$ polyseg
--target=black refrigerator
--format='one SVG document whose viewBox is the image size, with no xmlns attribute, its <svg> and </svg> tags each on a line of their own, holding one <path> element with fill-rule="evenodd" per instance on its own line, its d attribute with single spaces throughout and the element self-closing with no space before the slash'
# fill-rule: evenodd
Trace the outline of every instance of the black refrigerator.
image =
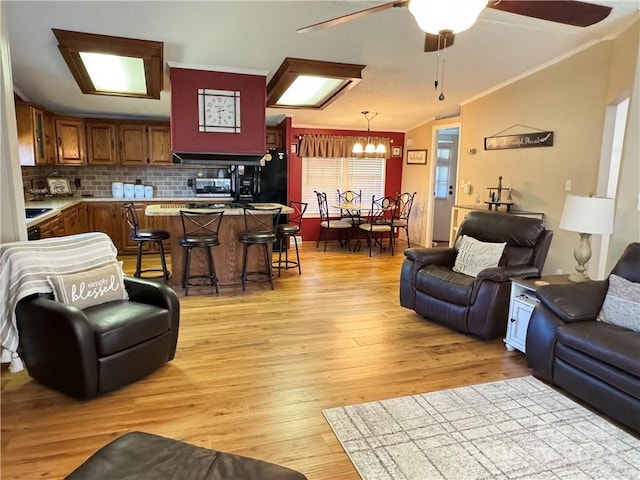
<svg viewBox="0 0 640 480">
<path fill-rule="evenodd" d="M 270 160 L 264 162 L 266 165 L 257 167 L 258 171 L 257 179 L 258 183 L 255 190 L 255 201 L 269 203 L 279 203 L 283 205 L 287 205 L 287 186 L 288 182 L 287 173 L 287 152 L 283 149 L 269 149 L 268 152 L 271 156 Z"/>
<path fill-rule="evenodd" d="M 256 166 L 245 166 L 237 167 L 235 171 L 236 177 L 234 181 L 236 194 L 236 201 L 245 202 L 279 203 L 283 205 L 287 205 L 287 155 L 285 150 L 281 149 L 271 149 L 267 151 L 271 157 L 269 161 L 265 159 L 264 165 Z"/>
</svg>

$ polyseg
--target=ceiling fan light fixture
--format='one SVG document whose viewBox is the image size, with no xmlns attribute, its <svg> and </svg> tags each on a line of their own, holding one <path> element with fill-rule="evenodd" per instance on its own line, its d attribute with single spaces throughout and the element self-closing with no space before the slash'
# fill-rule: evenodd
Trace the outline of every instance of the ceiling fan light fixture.
<svg viewBox="0 0 640 480">
<path fill-rule="evenodd" d="M 410 0 L 408 8 L 410 12 L 414 17 L 420 29 L 427 33 L 436 35 L 445 30 L 449 30 L 455 34 L 471 27 L 477 19 L 480 13 L 487 5 L 487 0 Z"/>
</svg>

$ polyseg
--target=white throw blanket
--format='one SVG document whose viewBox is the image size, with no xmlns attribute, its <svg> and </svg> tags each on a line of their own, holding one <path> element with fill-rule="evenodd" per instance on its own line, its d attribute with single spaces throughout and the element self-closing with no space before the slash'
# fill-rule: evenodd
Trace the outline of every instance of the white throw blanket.
<svg viewBox="0 0 640 480">
<path fill-rule="evenodd" d="M 95 268 L 117 259 L 117 250 L 108 235 L 98 232 L 89 233 L 39 240 L 8 243 L 0 245 L 0 319 L 1 363 L 11 362 L 9 369 L 13 372 L 22 370 L 22 363 L 17 353 L 19 341 L 16 323 L 15 308 L 19 300 L 27 296 L 38 293 L 52 293 L 52 288 L 46 278 L 51 275 L 73 273 Z"/>
</svg>

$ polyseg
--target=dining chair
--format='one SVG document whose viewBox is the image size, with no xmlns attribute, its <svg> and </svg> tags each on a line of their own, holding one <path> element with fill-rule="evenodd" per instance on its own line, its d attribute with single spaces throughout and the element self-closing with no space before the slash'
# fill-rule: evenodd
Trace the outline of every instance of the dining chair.
<svg viewBox="0 0 640 480">
<path fill-rule="evenodd" d="M 303 218 L 309 203 L 291 200 L 289 205 L 294 211 L 289 216 L 288 222 L 284 224 L 278 224 L 276 228 L 276 233 L 279 250 L 278 260 L 273 265 L 278 271 L 279 278 L 282 269 L 297 268 L 301 275 L 301 269 L 297 235 L 301 230 Z M 289 239 L 292 238 L 294 242 L 296 253 L 296 260 L 289 260 Z M 284 249 L 285 257 L 284 262 L 282 259 L 282 253 Z"/>
<path fill-rule="evenodd" d="M 411 249 L 409 234 L 409 220 L 413 202 L 417 192 L 411 193 L 406 192 L 401 194 L 399 192 L 396 197 L 397 211 L 397 218 L 393 221 L 394 235 L 396 230 L 401 228 L 405 230 L 407 241 L 407 247 Z"/>
<path fill-rule="evenodd" d="M 211 249 L 220 245 L 219 240 L 219 231 L 224 211 L 206 212 L 197 212 L 181 210 L 180 212 L 183 229 L 183 236 L 180 241 L 180 246 L 186 249 L 185 263 L 182 282 L 185 296 L 188 296 L 188 290 L 189 286 L 201 286 L 201 283 L 190 283 L 192 279 L 204 279 L 208 280 L 209 284 L 214 287 L 216 293 L 219 293 L 218 284 L 218 279 L 216 273 L 214 259 Z M 201 248 L 206 249 L 208 274 L 191 275 L 190 273 L 192 254 L 192 248 Z"/>
<path fill-rule="evenodd" d="M 326 193 L 322 192 L 314 191 L 317 197 L 320 217 L 321 221 L 320 224 L 321 230 L 317 240 L 316 249 L 318 247 L 322 237 L 323 231 L 325 235 L 325 241 L 324 250 L 326 253 L 327 244 L 330 233 L 333 229 L 339 231 L 339 239 L 342 246 L 342 242 L 340 239 L 342 236 L 343 232 L 347 235 L 347 231 L 352 229 L 353 227 L 352 223 L 339 219 L 331 219 L 329 213 L 329 208 Z"/>
<path fill-rule="evenodd" d="M 362 191 L 357 191 L 349 190 L 342 192 L 338 189 L 337 191 L 338 203 L 342 205 L 345 204 L 350 204 L 359 205 L 362 200 Z M 346 221 L 357 227 L 359 224 L 364 222 L 361 216 L 361 209 L 345 208 L 341 208 L 340 211 L 341 220 Z"/>
<path fill-rule="evenodd" d="M 389 234 L 389 249 L 392 256 L 394 253 L 394 223 L 397 216 L 398 206 L 395 198 L 387 196 L 380 197 L 376 199 L 375 194 L 372 198 L 371 208 L 368 215 L 367 222 L 359 225 L 359 229 L 366 234 L 369 251 L 369 256 L 371 256 L 374 242 L 379 245 L 381 251 L 386 250 L 382 242 L 385 234 Z M 357 246 L 355 250 L 360 250 L 360 239 L 358 239 Z"/>
</svg>

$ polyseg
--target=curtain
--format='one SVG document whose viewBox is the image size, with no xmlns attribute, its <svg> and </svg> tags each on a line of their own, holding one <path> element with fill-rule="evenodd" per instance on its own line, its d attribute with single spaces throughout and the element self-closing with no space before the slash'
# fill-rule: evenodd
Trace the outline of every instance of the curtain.
<svg viewBox="0 0 640 480">
<path fill-rule="evenodd" d="M 299 153 L 300 157 L 332 158 L 389 158 L 391 139 L 386 137 L 347 136 L 316 134 L 303 134 L 301 137 Z M 372 153 L 366 154 L 356 154 L 352 153 L 353 146 L 357 141 L 364 145 L 367 141 L 367 138 L 375 145 L 382 143 L 385 147 L 387 153 L 383 154 Z"/>
</svg>

